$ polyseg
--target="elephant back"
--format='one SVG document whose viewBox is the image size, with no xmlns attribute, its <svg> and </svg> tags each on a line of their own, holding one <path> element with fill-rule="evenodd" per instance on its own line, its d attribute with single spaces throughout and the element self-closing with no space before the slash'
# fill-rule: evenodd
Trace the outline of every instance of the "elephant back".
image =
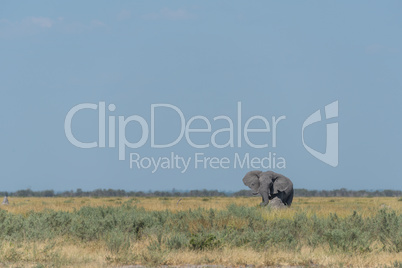
<svg viewBox="0 0 402 268">
<path fill-rule="evenodd" d="M 276 194 L 280 192 L 284 192 L 289 193 L 292 191 L 293 191 L 293 184 L 290 179 L 282 175 L 279 175 L 275 180 L 273 183 L 273 194 Z"/>
</svg>

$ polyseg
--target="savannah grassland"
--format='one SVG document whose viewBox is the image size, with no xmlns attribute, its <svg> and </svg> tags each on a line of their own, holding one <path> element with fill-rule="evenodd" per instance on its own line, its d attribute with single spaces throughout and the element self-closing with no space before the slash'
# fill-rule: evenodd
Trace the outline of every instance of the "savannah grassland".
<svg viewBox="0 0 402 268">
<path fill-rule="evenodd" d="M 253 265 L 258 267 L 279 265 L 308 267 L 315 266 L 346 267 L 402 267 L 402 198 L 333 198 L 295 198 L 290 209 L 274 211 L 258 207 L 261 198 L 241 197 L 181 198 L 177 197 L 127 198 L 123 197 L 109 198 L 17 198 L 9 197 L 10 204 L 0 206 L 0 266 L 13 267 L 112 267 L 139 264 L 149 266 L 166 265 L 170 266 L 192 264 L 235 266 Z"/>
</svg>

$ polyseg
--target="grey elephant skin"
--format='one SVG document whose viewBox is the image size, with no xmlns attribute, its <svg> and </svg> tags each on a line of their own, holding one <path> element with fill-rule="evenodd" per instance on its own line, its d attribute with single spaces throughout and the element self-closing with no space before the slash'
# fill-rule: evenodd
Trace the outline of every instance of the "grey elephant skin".
<svg viewBox="0 0 402 268">
<path fill-rule="evenodd" d="M 255 170 L 257 171 L 251 171 L 246 174 L 243 179 L 243 183 L 247 186 L 252 190 L 253 195 L 258 195 L 259 193 L 262 197 L 262 201 L 261 206 L 265 206 L 269 204 L 269 207 L 280 208 L 290 207 L 292 203 L 294 194 L 293 185 L 292 181 L 288 178 L 281 174 L 270 171 L 264 172 Z"/>
</svg>

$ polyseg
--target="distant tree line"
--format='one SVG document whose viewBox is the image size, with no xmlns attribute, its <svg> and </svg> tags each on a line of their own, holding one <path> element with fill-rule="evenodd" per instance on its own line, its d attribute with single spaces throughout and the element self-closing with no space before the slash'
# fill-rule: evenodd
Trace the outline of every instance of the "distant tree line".
<svg viewBox="0 0 402 268">
<path fill-rule="evenodd" d="M 14 192 L 0 192 L 0 196 L 29 197 L 125 197 L 123 196 L 132 197 L 213 197 L 215 196 L 226 197 L 252 196 L 251 191 L 249 190 L 243 190 L 235 192 L 226 192 L 215 190 L 201 190 L 177 191 L 174 189 L 170 191 L 150 191 L 146 192 L 140 191 L 127 191 L 119 189 L 118 190 L 110 189 L 98 189 L 91 191 L 83 191 L 82 189 L 60 192 L 55 192 L 54 190 L 34 191 L 30 189 L 20 190 Z M 317 190 L 295 189 L 295 196 L 298 197 L 398 197 L 402 196 L 402 191 L 398 190 L 378 190 L 374 191 L 362 190 L 356 191 L 343 188 L 342 189 L 332 190 Z"/>
<path fill-rule="evenodd" d="M 295 189 L 295 196 L 300 197 L 398 197 L 402 196 L 402 191 L 398 190 L 378 190 L 374 191 L 360 190 L 356 191 L 352 190 L 348 190 L 344 188 L 334 190 L 315 190 L 299 189 Z"/>
</svg>

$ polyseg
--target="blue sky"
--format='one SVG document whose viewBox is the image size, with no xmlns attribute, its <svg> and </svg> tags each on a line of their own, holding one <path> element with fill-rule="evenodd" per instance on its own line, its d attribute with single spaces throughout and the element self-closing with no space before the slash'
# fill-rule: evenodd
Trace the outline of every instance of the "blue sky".
<svg viewBox="0 0 402 268">
<path fill-rule="evenodd" d="M 272 168 L 292 178 L 296 188 L 321 189 L 402 189 L 401 140 L 402 55 L 401 16 L 402 3 L 398 1 L 311 1 L 307 2 L 241 1 L 93 1 L 61 3 L 50 1 L 21 2 L 1 1 L 0 6 L 0 130 L 1 190 L 11 191 L 28 188 L 35 190 L 50 189 L 59 190 L 109 188 L 132 190 L 215 189 L 230 191 L 246 189 L 241 180 L 245 173 L 255 168 L 233 168 L 234 155 L 265 158 L 270 152 L 286 159 L 286 168 Z M 159 170 L 130 168 L 128 160 L 119 161 L 117 148 L 80 149 L 71 144 L 65 134 L 64 124 L 67 113 L 79 103 L 115 104 L 116 110 L 105 115 L 117 117 L 141 116 L 150 125 L 152 104 L 171 104 L 181 110 L 187 123 L 193 116 L 204 116 L 212 123 L 211 133 L 192 133 L 192 140 L 199 144 L 210 144 L 208 148 L 200 149 L 192 147 L 184 137 L 173 148 L 152 148 L 149 137 L 144 145 L 136 149 L 127 148 L 126 153 L 135 153 L 143 157 L 168 157 L 171 153 L 191 160 L 189 168 L 183 173 L 177 168 Z M 303 146 L 301 135 L 303 122 L 315 111 L 338 100 L 339 116 L 329 121 L 339 125 L 339 165 L 333 167 L 315 158 Z M 247 145 L 242 135 L 242 146 L 218 148 L 211 145 L 210 138 L 214 131 L 228 127 L 223 120 L 214 121 L 214 117 L 225 115 L 236 123 L 238 101 L 242 108 L 242 128 L 249 117 L 260 115 L 272 123 L 272 117 L 287 116 L 277 127 L 277 147 L 272 147 L 272 133 L 250 133 L 250 139 L 257 144 L 268 144 L 268 148 L 257 149 Z M 87 109 L 76 113 L 72 125 L 75 137 L 84 142 L 98 141 L 98 111 Z M 156 140 L 167 144 L 178 136 L 181 127 L 177 113 L 170 109 L 159 109 L 156 115 Z M 305 142 L 317 151 L 325 152 L 326 124 L 324 120 L 305 129 Z M 231 168 L 195 168 L 193 161 L 196 153 L 203 153 L 206 157 L 230 158 Z M 142 130 L 138 123 L 131 122 L 124 133 L 131 142 L 138 141 Z M 192 128 L 205 128 L 205 122 L 196 119 Z M 263 120 L 253 120 L 253 128 L 264 128 Z M 228 140 L 229 133 L 218 135 L 222 145 Z M 237 125 L 233 139 L 237 141 Z"/>
</svg>

